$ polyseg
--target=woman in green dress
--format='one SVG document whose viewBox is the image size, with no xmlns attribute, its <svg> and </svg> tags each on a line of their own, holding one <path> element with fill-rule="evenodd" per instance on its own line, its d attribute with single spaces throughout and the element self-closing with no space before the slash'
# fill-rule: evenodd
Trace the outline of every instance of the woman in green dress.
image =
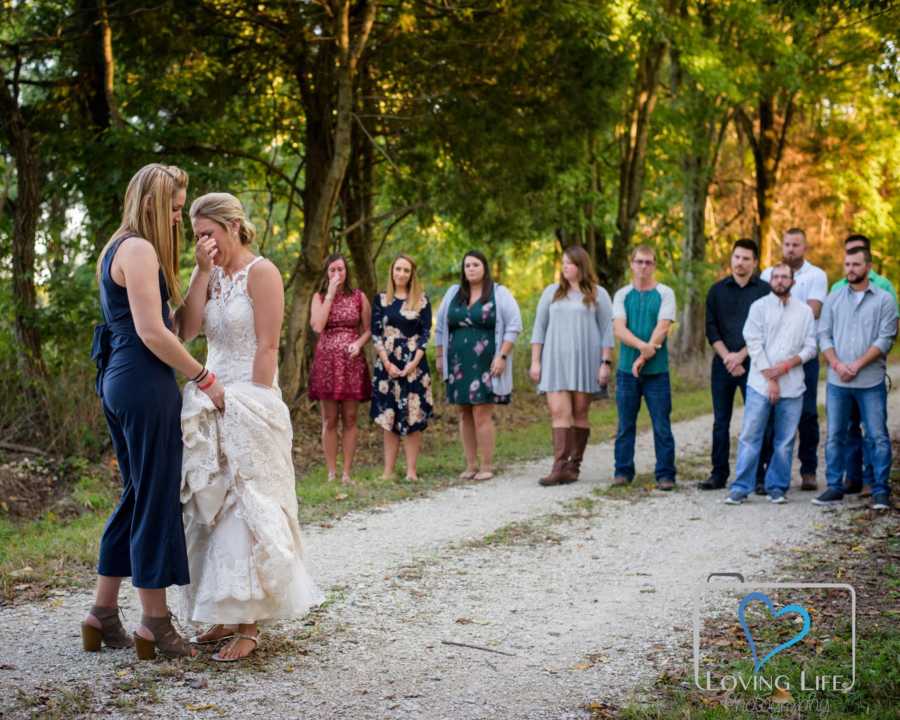
<svg viewBox="0 0 900 720">
<path fill-rule="evenodd" d="M 512 349 L 522 326 L 520 311 L 514 298 L 506 288 L 493 282 L 487 260 L 479 251 L 469 251 L 463 259 L 460 282 L 450 288 L 444 297 L 438 313 L 436 336 L 438 370 L 446 384 L 448 401 L 459 406 L 461 436 L 466 458 L 466 470 L 459 476 L 463 479 L 487 480 L 493 477 L 493 456 L 495 441 L 493 405 L 510 403 L 512 387 Z M 480 468 L 478 459 L 479 451 L 481 456 Z"/>
</svg>

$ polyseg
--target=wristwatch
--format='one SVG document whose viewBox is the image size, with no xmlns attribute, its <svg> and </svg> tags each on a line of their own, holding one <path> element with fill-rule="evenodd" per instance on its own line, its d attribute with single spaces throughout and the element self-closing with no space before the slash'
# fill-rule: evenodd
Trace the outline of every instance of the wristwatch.
<svg viewBox="0 0 900 720">
<path fill-rule="evenodd" d="M 508 356 L 506 354 L 502 353 L 501 352 L 500 356 L 504 361 L 507 360 Z"/>
</svg>

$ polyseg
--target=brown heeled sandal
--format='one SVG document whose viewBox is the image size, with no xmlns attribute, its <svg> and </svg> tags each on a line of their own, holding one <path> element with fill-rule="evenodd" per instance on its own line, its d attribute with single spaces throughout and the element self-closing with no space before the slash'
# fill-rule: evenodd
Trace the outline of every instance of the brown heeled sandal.
<svg viewBox="0 0 900 720">
<path fill-rule="evenodd" d="M 102 607 L 94 605 L 88 613 L 98 620 L 101 625 L 99 629 L 86 622 L 82 622 L 81 627 L 84 651 L 95 652 L 100 651 L 102 645 L 115 649 L 129 648 L 134 644 L 122 624 L 119 615 L 121 610 L 117 607 Z"/>
<path fill-rule="evenodd" d="M 166 617 L 158 617 L 142 616 L 142 625 L 152 632 L 155 639 L 149 640 L 141 636 L 136 631 L 133 636 L 135 648 L 138 659 L 143 660 L 154 660 L 157 653 L 169 658 L 186 657 L 193 657 L 194 653 L 190 643 L 179 634 L 171 623 L 173 616 L 170 611 Z"/>
</svg>

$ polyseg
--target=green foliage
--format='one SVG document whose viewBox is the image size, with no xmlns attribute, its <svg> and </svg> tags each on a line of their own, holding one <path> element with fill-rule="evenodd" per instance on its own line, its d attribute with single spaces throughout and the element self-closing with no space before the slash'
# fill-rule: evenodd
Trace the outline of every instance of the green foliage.
<svg viewBox="0 0 900 720">
<path fill-rule="evenodd" d="M 900 253 L 900 192 L 898 188 L 898 13 L 868 2 L 756 2 L 752 0 L 600 0 L 413 2 L 381 3 L 356 88 L 353 163 L 364 146 L 375 159 L 360 191 L 372 198 L 372 218 L 351 216 L 346 191 L 336 212 L 329 249 L 348 249 L 344 228 L 359 220 L 369 229 L 378 285 L 397 251 L 414 255 L 433 301 L 456 279 L 460 258 L 469 247 L 483 250 L 529 314 L 539 291 L 553 279 L 563 244 L 593 241 L 601 259 L 618 231 L 624 139 L 642 50 L 650 39 L 663 41 L 667 49 L 650 128 L 636 238 L 659 249 L 661 280 L 675 287 L 680 299 L 699 296 L 722 270 L 730 242 L 754 228 L 753 157 L 746 130 L 734 122 L 737 109 L 755 118 L 759 97 L 792 98 L 796 109 L 786 146 L 804 162 L 776 210 L 820 221 L 824 242 L 837 244 L 851 228 L 871 235 L 881 270 L 900 282 L 890 259 Z M 19 176 L 8 126 L 0 123 L 0 388 L 8 400 L 0 411 L 0 438 L 45 443 L 55 451 L 98 454 L 107 443 L 99 404 L 91 392 L 93 370 L 88 355 L 91 327 L 99 316 L 93 260 L 118 223 L 124 187 L 140 164 L 160 160 L 181 165 L 191 174 L 190 199 L 208 190 L 229 190 L 242 198 L 260 232 L 260 251 L 275 262 L 292 289 L 303 261 L 304 211 L 319 187 L 308 182 L 332 120 L 312 117 L 310 111 L 335 98 L 333 45 L 323 31 L 328 22 L 320 3 L 258 3 L 247 0 L 166 0 L 150 8 L 131 0 L 108 4 L 111 53 L 106 69 L 99 34 L 104 22 L 92 3 L 42 0 L 0 4 L 0 70 L 36 144 L 42 184 L 33 274 L 39 299 L 29 317 L 40 331 L 47 381 L 24 380 L 22 351 L 14 330 L 12 251 Z M 704 224 L 708 241 L 698 257 L 689 250 L 686 200 L 697 182 L 711 193 Z M 190 242 L 181 259 L 185 282 L 193 264 Z M 104 70 L 113 69 L 111 93 L 105 87 Z M 804 194 L 806 182 L 817 182 L 817 195 Z"/>
</svg>

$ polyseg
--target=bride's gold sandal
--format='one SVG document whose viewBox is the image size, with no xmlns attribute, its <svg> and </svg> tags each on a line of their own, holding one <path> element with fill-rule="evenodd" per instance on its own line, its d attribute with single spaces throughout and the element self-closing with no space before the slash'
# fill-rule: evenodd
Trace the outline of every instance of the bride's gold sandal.
<svg viewBox="0 0 900 720">
<path fill-rule="evenodd" d="M 236 632 L 233 637 L 233 642 L 241 640 L 247 640 L 254 643 L 253 649 L 245 655 L 240 657 L 228 658 L 222 657 L 219 653 L 220 651 L 210 656 L 212 661 L 223 663 L 228 663 L 237 662 L 250 656 L 259 647 L 259 635 L 254 636 Z"/>
<path fill-rule="evenodd" d="M 193 645 L 200 645 L 217 644 L 217 643 L 232 639 L 236 633 L 224 624 L 215 624 L 205 632 L 191 638 L 189 642 Z M 200 638 L 214 631 L 217 628 L 221 628 L 226 630 L 228 634 L 202 640 Z"/>
<path fill-rule="evenodd" d="M 169 658 L 186 657 L 193 657 L 195 652 L 190 643 L 177 632 L 171 621 L 173 616 L 170 611 L 166 617 L 158 617 L 142 616 L 142 625 L 152 633 L 155 639 L 150 641 L 135 632 L 133 636 L 138 660 L 154 660 L 157 653 Z"/>
<path fill-rule="evenodd" d="M 102 628 L 98 628 L 86 622 L 82 622 L 81 628 L 84 651 L 95 652 L 100 651 L 103 644 L 110 648 L 117 649 L 129 648 L 134 644 L 122 624 L 119 615 L 121 610 L 117 607 L 102 607 L 94 605 L 88 613 L 100 622 Z"/>
</svg>

